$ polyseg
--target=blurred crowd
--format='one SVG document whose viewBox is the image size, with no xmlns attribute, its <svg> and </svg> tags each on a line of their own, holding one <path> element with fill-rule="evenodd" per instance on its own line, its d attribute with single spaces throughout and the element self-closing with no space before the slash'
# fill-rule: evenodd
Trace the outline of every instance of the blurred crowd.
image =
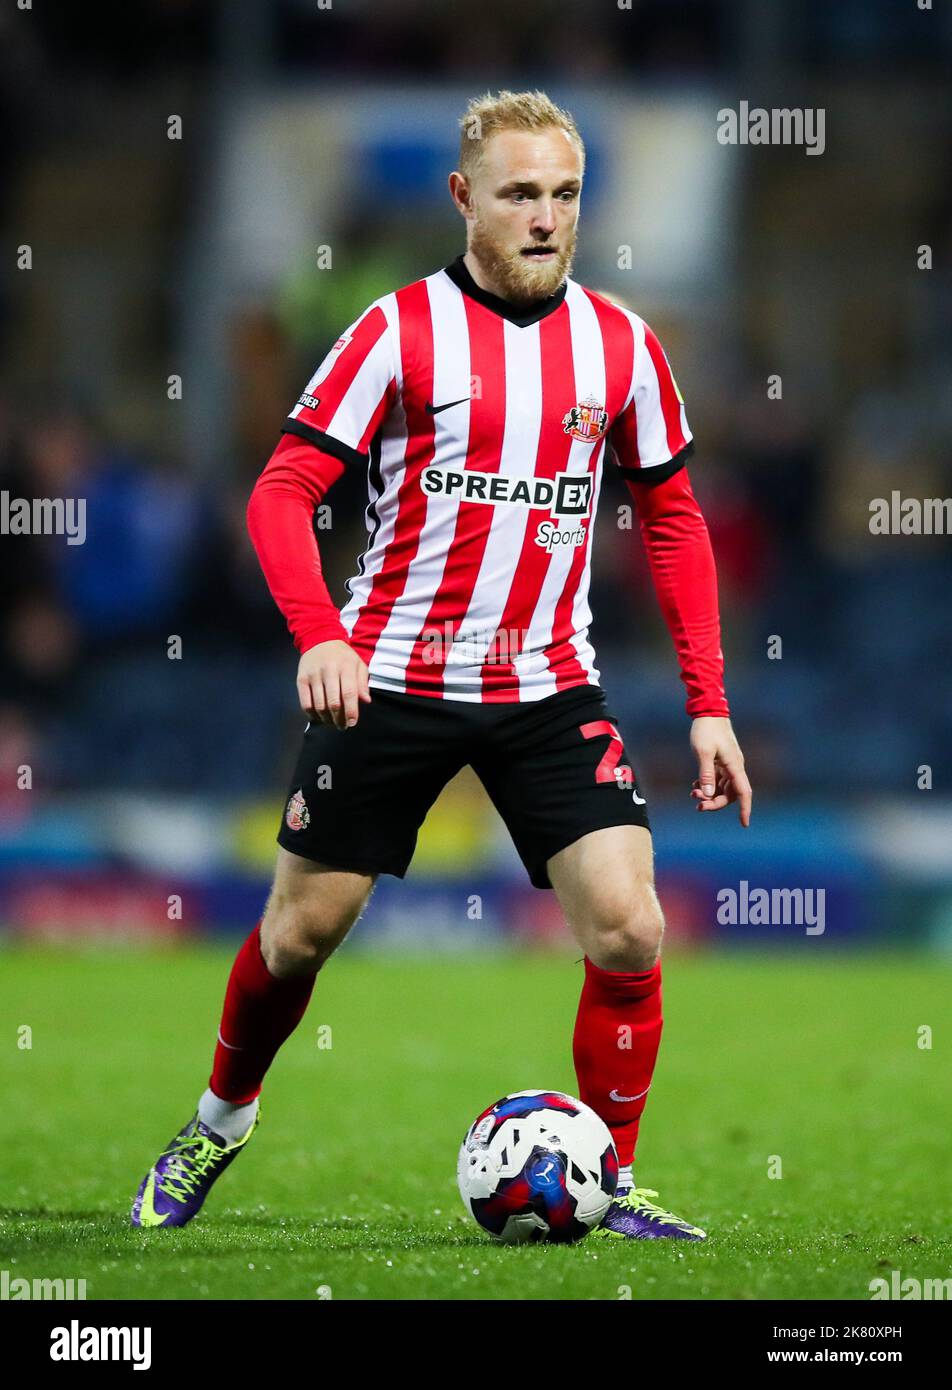
<svg viewBox="0 0 952 1390">
<path fill-rule="evenodd" d="M 255 670 L 285 649 L 283 623 L 271 604 L 244 533 L 244 486 L 209 489 L 175 465 L 163 464 L 110 437 L 89 411 L 61 402 L 22 417 L 0 404 L 0 486 L 13 498 L 77 498 L 86 501 L 86 542 L 72 545 L 61 535 L 6 535 L 0 545 L 0 758 L 5 770 L 27 763 L 44 786 L 187 785 L 210 728 L 225 726 L 241 701 L 240 666 Z M 253 765 L 254 757 L 242 752 L 241 762 Z"/>
</svg>

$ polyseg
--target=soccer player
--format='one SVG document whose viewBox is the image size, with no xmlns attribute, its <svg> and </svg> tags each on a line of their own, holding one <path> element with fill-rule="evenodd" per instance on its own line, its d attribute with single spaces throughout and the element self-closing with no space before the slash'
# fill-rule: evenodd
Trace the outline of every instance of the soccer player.
<svg viewBox="0 0 952 1390">
<path fill-rule="evenodd" d="M 662 1032 L 660 945 L 664 922 L 653 884 L 652 844 L 645 799 L 602 689 L 589 636 L 588 592 L 594 516 L 603 466 L 618 467 L 635 502 L 655 588 L 679 658 L 698 770 L 691 793 L 701 813 L 738 803 L 741 822 L 749 824 L 751 791 L 725 699 L 715 570 L 708 533 L 684 466 L 693 445 L 682 400 L 661 344 L 640 316 L 572 280 L 585 151 L 573 118 L 541 93 L 502 93 L 473 101 L 462 118 L 459 166 L 449 177 L 450 194 L 467 227 L 466 252 L 441 270 L 375 301 L 338 339 L 296 403 L 248 504 L 248 525 L 264 574 L 301 653 L 296 688 L 308 722 L 280 829 L 276 874 L 264 917 L 240 948 L 229 978 L 209 1084 L 194 1115 L 144 1177 L 132 1209 L 136 1226 L 181 1226 L 196 1216 L 213 1184 L 255 1132 L 262 1081 L 276 1053 L 306 1011 L 316 976 L 362 912 L 379 873 L 405 876 L 427 810 L 458 769 L 471 764 L 508 827 L 533 886 L 554 891 L 586 960 L 573 1048 L 580 1097 L 606 1121 L 619 1154 L 619 1189 L 599 1231 L 615 1237 L 704 1239 L 704 1232 L 651 1201 L 658 1193 L 635 1185 L 631 1165 Z M 367 544 L 339 613 L 326 590 L 312 522 L 315 508 L 346 468 L 367 477 Z"/>
</svg>

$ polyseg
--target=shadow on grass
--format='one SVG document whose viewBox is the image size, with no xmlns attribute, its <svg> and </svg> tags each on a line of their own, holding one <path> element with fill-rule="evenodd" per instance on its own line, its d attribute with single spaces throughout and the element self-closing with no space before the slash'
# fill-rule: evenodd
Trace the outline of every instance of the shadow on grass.
<svg viewBox="0 0 952 1390">
<path fill-rule="evenodd" d="M 278 1249 L 289 1242 L 300 1243 L 308 1248 L 341 1251 L 391 1251 L 401 1248 L 422 1252 L 450 1249 L 496 1248 L 496 1242 L 490 1242 L 477 1231 L 463 1227 L 458 1231 L 430 1231 L 413 1224 L 411 1219 L 399 1224 L 367 1223 L 345 1218 L 280 1218 L 256 1213 L 252 1214 L 218 1215 L 192 1230 L 198 1235 L 203 1228 L 218 1239 L 232 1232 L 254 1230 L 279 1236 Z"/>
<path fill-rule="evenodd" d="M 42 1230 L 30 1236 L 30 1248 L 35 1254 L 50 1244 L 60 1244 L 64 1237 L 76 1236 L 76 1226 L 96 1228 L 88 1234 L 112 1246 L 117 1238 L 125 1238 L 121 1252 L 111 1248 L 110 1253 L 130 1253 L 150 1249 L 213 1259 L 263 1252 L 304 1254 L 311 1251 L 391 1253 L 397 1247 L 421 1253 L 450 1249 L 487 1248 L 486 1239 L 474 1231 L 427 1233 L 409 1225 L 374 1227 L 343 1218 L 310 1220 L 298 1216 L 292 1220 L 262 1213 L 221 1215 L 195 1221 L 185 1228 L 143 1230 L 132 1226 L 126 1214 L 108 1210 L 72 1210 L 25 1208 L 0 1208 L 2 1248 L 23 1250 L 16 1238 L 24 1226 L 39 1226 Z M 257 1237 L 249 1241 L 241 1239 L 243 1235 Z"/>
<path fill-rule="evenodd" d="M 157 1257 L 163 1253 L 214 1260 L 266 1252 L 289 1255 L 366 1253 L 391 1254 L 396 1250 L 422 1255 L 449 1251 L 487 1253 L 504 1250 L 525 1249 L 551 1251 L 577 1248 L 539 1243 L 510 1248 L 487 1238 L 477 1230 L 461 1227 L 459 1231 L 428 1232 L 412 1225 L 370 1226 L 345 1218 L 310 1219 L 297 1217 L 291 1219 L 260 1213 L 227 1213 L 198 1219 L 186 1228 L 143 1230 L 132 1227 L 124 1213 L 91 1210 L 67 1211 L 42 1208 L 0 1208 L 0 1222 L 8 1223 L 5 1246 L 9 1247 L 19 1225 L 34 1223 L 45 1227 L 41 1237 L 31 1239 L 31 1252 L 38 1253 L 45 1247 L 47 1235 L 51 1244 L 78 1224 L 95 1226 L 103 1242 L 110 1242 L 109 1254 L 115 1257 L 151 1250 Z M 117 1238 L 125 1238 L 119 1250 L 114 1245 Z M 242 1235 L 256 1238 L 243 1241 Z"/>
<path fill-rule="evenodd" d="M 0 1221 L 24 1222 L 29 1221 L 55 1223 L 63 1223 L 93 1221 L 101 1222 L 113 1219 L 113 1213 L 108 1210 L 74 1210 L 62 1211 L 41 1207 L 37 1208 L 0 1208 Z"/>
</svg>

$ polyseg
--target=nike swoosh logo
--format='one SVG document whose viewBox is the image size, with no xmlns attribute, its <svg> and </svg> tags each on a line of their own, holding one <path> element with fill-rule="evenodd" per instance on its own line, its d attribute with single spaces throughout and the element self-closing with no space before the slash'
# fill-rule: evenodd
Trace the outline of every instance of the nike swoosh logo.
<svg viewBox="0 0 952 1390">
<path fill-rule="evenodd" d="M 633 1096 L 625 1096 L 620 1094 L 614 1089 L 611 1090 L 609 1098 L 614 1102 L 621 1103 L 634 1101 L 645 1096 L 650 1088 L 650 1084 L 644 1091 Z"/>
<path fill-rule="evenodd" d="M 219 1028 L 217 1038 L 218 1042 L 228 1050 L 245 1050 L 245 1049 L 236 1045 L 232 1045 L 227 1043 L 222 1036 Z"/>
<path fill-rule="evenodd" d="M 149 1227 L 156 1227 L 162 1225 L 168 1219 L 169 1213 L 159 1217 L 154 1207 L 155 1172 L 149 1174 L 140 1209 L 140 1224 Z"/>
<path fill-rule="evenodd" d="M 438 406 L 433 405 L 430 401 L 426 402 L 425 409 L 428 414 L 435 415 L 471 399 L 472 398 L 468 396 L 455 401 Z"/>
</svg>

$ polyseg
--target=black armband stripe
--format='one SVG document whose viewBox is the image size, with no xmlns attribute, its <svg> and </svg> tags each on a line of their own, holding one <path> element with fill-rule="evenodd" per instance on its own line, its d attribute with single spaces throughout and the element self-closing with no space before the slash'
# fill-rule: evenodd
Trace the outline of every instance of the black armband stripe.
<svg viewBox="0 0 952 1390">
<path fill-rule="evenodd" d="M 344 464 L 361 467 L 368 463 L 368 455 L 358 451 L 329 435 L 298 419 L 288 418 L 282 427 L 282 433 L 290 433 L 304 440 L 320 450 L 336 458 Z"/>
<path fill-rule="evenodd" d="M 638 469 L 618 466 L 618 472 L 627 479 L 633 479 L 645 486 L 650 486 L 664 481 L 679 471 L 685 464 L 694 451 L 694 443 L 693 438 L 676 454 L 666 463 L 644 469 Z"/>
</svg>

